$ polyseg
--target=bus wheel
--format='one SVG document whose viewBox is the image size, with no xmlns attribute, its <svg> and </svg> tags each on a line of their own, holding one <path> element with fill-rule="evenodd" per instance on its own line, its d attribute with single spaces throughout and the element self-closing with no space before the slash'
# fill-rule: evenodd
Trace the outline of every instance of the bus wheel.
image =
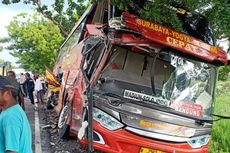
<svg viewBox="0 0 230 153">
<path fill-rule="evenodd" d="M 58 132 L 60 138 L 64 139 L 68 139 L 69 137 L 70 125 L 68 124 L 67 123 L 68 118 L 70 109 L 68 105 L 68 103 L 66 103 L 64 107 L 63 107 L 59 117 L 58 124 L 59 131 Z"/>
</svg>

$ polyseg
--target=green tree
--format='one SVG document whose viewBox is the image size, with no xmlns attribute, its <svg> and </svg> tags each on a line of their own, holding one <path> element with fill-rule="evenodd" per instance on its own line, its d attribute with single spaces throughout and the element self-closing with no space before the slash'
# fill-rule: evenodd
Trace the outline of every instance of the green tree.
<svg viewBox="0 0 230 153">
<path fill-rule="evenodd" d="M 139 10 L 138 12 L 142 18 L 153 21 L 162 25 L 168 26 L 173 28 L 177 30 L 181 30 L 181 24 L 176 16 L 176 12 L 171 9 L 168 9 L 168 6 L 178 6 L 186 10 L 191 11 L 195 10 L 200 12 L 206 16 L 209 20 L 214 30 L 214 35 L 216 39 L 229 38 L 230 34 L 230 5 L 229 1 L 225 0 L 156 0 L 152 1 L 144 0 L 112 0 L 112 3 L 116 5 L 120 10 L 126 11 L 130 8 L 134 8 L 135 12 Z M 67 6 L 65 10 L 65 0 L 55 0 L 55 1 L 50 10 L 49 10 L 47 5 L 42 4 L 40 0 L 2 0 L 2 4 L 10 4 L 15 3 L 22 2 L 26 4 L 31 4 L 35 6 L 36 10 L 52 21 L 56 25 L 59 27 L 64 37 L 66 37 L 76 21 L 77 21 L 84 11 L 89 3 L 93 0 L 88 0 L 88 4 L 83 0 L 78 0 L 76 3 L 72 0 L 66 0 Z"/>
<path fill-rule="evenodd" d="M 32 71 L 34 73 L 40 73 L 44 72 L 44 66 L 53 67 L 60 46 L 64 39 L 60 32 L 59 28 L 50 21 L 38 15 L 30 16 L 26 14 L 21 14 L 17 16 L 11 21 L 10 25 L 7 27 L 9 35 L 8 41 L 12 44 L 6 48 L 10 50 L 12 55 L 20 59 L 18 62 L 22 68 Z"/>
<path fill-rule="evenodd" d="M 57 25 L 60 29 L 61 32 L 64 37 L 67 37 L 72 28 L 81 15 L 82 15 L 87 7 L 88 3 L 87 4 L 85 0 L 79 0 L 76 2 L 73 1 L 75 0 L 66 0 L 68 1 L 62 0 L 55 0 L 53 5 L 50 6 L 52 7 L 48 7 L 47 5 L 41 3 L 41 0 L 1 0 L 3 4 L 9 5 L 7 4 L 9 4 L 22 2 L 26 4 L 31 4 L 34 6 L 35 6 L 36 11 L 40 13 L 46 18 L 53 22 L 53 24 Z"/>
<path fill-rule="evenodd" d="M 228 66 L 223 66 L 219 68 L 219 75 L 218 80 L 226 81 L 227 80 L 229 76 L 228 75 L 230 71 L 230 67 Z"/>
<path fill-rule="evenodd" d="M 204 10 L 203 13 L 204 14 L 208 17 L 210 22 L 213 27 L 214 31 L 214 37 L 220 39 L 225 38 L 229 39 L 230 37 L 230 2 L 227 0 L 211 0 L 211 3 L 209 8 Z"/>
<path fill-rule="evenodd" d="M 78 0 L 76 3 L 72 0 L 55 0 L 53 5 L 49 6 L 42 4 L 40 0 L 1 0 L 2 3 L 7 5 L 14 3 L 22 2 L 26 4 L 32 4 L 39 13 L 43 16 L 42 20 L 38 20 L 37 17 L 33 22 L 29 18 L 27 21 L 21 22 L 16 17 L 14 20 L 8 27 L 10 38 L 0 38 L 0 43 L 4 43 L 13 42 L 13 44 L 6 48 L 11 51 L 12 55 L 19 58 L 18 62 L 22 68 L 32 71 L 36 73 L 44 71 L 44 65 L 49 67 L 53 67 L 55 59 L 58 53 L 59 49 L 58 49 L 63 41 L 63 37 L 67 37 L 76 22 L 84 12 L 90 2 L 90 0 L 86 3 L 88 1 L 82 0 Z M 25 14 L 20 16 L 25 18 Z M 0 51 L 4 48 L 0 47 Z M 62 37 L 60 34 L 61 31 Z M 58 31 L 57 26 L 59 29 Z"/>
<path fill-rule="evenodd" d="M 196 11 L 200 12 L 208 18 L 213 28 L 214 36 L 216 39 L 229 38 L 230 36 L 230 5 L 229 1 L 223 0 L 156 0 L 152 1 L 144 0 L 112 0 L 113 3 L 120 9 L 124 11 L 131 9 L 141 17 L 147 20 L 149 20 L 159 24 L 173 28 L 181 32 L 181 27 L 182 25 L 176 14 L 177 13 L 174 9 L 168 6 L 179 7 L 189 12 Z"/>
<path fill-rule="evenodd" d="M 7 43 L 9 40 L 6 38 L 0 38 L 0 44 L 5 43 Z M 0 52 L 3 51 L 4 47 L 0 45 Z"/>
<path fill-rule="evenodd" d="M 176 11 L 171 8 L 169 10 L 169 6 L 180 7 L 188 11 L 193 11 L 195 10 L 207 16 L 214 30 L 214 35 L 216 39 L 229 38 L 230 34 L 230 3 L 225 0 L 156 0 L 152 1 L 144 0 L 112 0 L 113 3 L 119 8 L 124 11 L 126 11 L 132 8 L 135 14 L 137 12 L 140 16 L 142 18 L 153 21 L 162 25 L 168 26 L 177 30 L 181 30 L 181 23 L 178 19 L 176 15 Z M 72 0 L 63 1 L 65 0 L 55 0 L 53 5 L 50 7 L 44 4 L 42 4 L 40 0 L 2 0 L 2 4 L 9 4 L 21 2 L 34 5 L 37 11 L 41 13 L 44 17 L 48 19 L 54 24 L 58 26 L 63 36 L 66 37 L 70 31 L 74 24 L 79 18 L 79 16 L 85 11 L 86 7 L 91 0 L 86 1 L 88 2 L 87 4 L 85 0 L 78 0 L 76 3 Z"/>
</svg>

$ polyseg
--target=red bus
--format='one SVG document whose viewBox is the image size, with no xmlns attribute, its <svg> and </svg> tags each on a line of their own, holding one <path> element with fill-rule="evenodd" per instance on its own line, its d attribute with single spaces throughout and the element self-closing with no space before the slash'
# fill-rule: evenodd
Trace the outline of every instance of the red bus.
<svg viewBox="0 0 230 153">
<path fill-rule="evenodd" d="M 150 152 L 157 153 L 207 153 L 213 122 L 212 115 L 214 104 L 215 87 L 218 67 L 228 63 L 227 56 L 224 51 L 214 46 L 212 39 L 209 35 L 202 36 L 198 33 L 193 36 L 185 34 L 140 18 L 127 12 L 122 12 L 112 5 L 107 1 L 99 1 L 92 4 L 77 23 L 63 45 L 62 45 L 56 68 L 60 68 L 63 74 L 58 104 L 57 109 L 60 113 L 58 125 L 59 129 L 59 135 L 63 138 L 68 138 L 68 136 L 77 136 L 81 144 L 88 146 L 90 153 L 93 149 L 108 153 L 146 153 Z"/>
</svg>

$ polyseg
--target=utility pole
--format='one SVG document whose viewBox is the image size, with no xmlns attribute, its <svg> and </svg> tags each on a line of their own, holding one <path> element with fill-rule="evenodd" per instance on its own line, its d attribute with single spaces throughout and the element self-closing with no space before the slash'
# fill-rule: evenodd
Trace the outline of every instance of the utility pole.
<svg viewBox="0 0 230 153">
<path fill-rule="evenodd" d="M 7 68 L 10 62 L 7 61 L 3 63 L 0 65 L 1 68 L 2 66 L 2 76 L 3 76 L 7 75 L 5 74 L 7 70 Z"/>
</svg>

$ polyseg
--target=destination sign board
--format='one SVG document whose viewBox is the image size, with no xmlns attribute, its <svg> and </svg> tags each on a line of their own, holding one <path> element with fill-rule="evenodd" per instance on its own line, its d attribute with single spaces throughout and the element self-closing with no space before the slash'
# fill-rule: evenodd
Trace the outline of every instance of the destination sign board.
<svg viewBox="0 0 230 153">
<path fill-rule="evenodd" d="M 123 24 L 126 28 L 131 29 L 138 32 L 146 38 L 153 41 L 164 45 L 176 49 L 185 53 L 191 54 L 198 57 L 206 60 L 210 62 L 216 61 L 216 60 L 220 61 L 225 64 L 227 64 L 227 54 L 222 50 L 214 46 L 208 44 L 200 40 L 182 33 L 176 31 L 166 27 L 156 24 L 152 22 L 148 21 L 138 18 L 137 17 L 126 12 L 122 14 L 122 18 Z"/>
</svg>

